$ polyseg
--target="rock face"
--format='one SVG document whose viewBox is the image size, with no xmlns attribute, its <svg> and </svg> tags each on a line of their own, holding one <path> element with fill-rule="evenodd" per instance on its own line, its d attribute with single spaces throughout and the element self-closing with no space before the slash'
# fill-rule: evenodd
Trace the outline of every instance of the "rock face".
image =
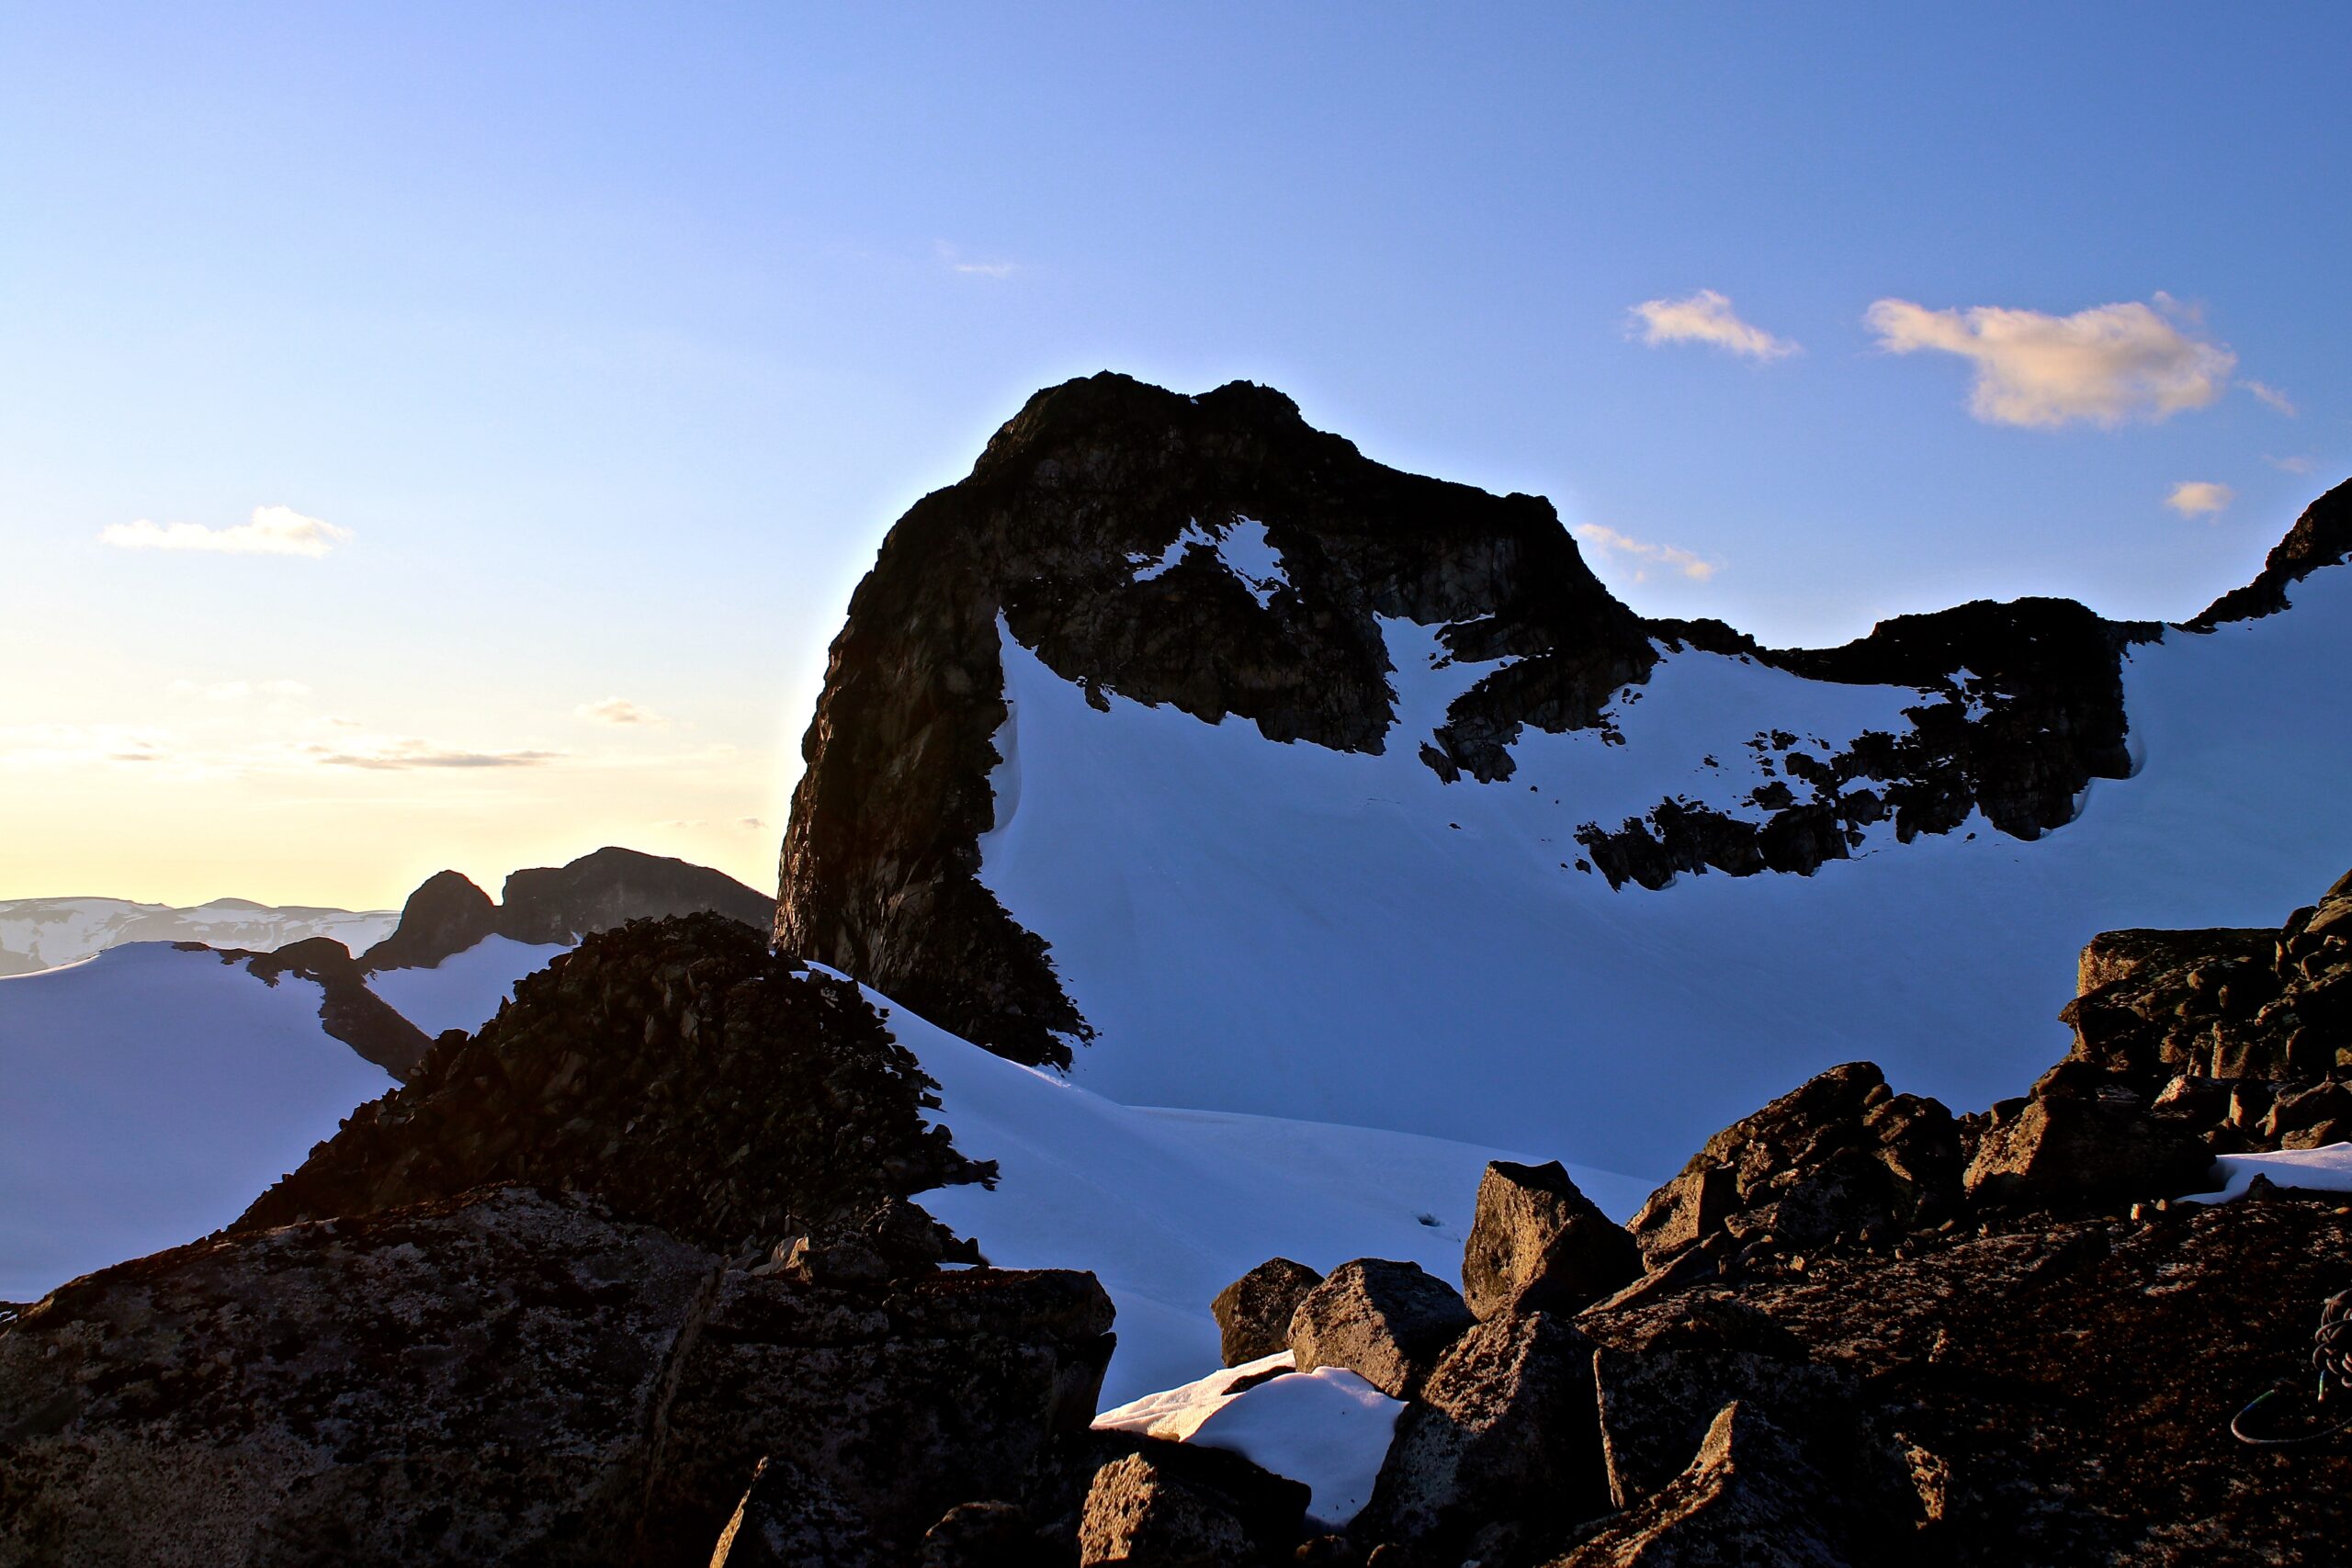
<svg viewBox="0 0 2352 1568">
<path fill-rule="evenodd" d="M 1238 1517 L 1222 1498 L 1173 1474 L 1140 1452 L 1116 1460 L 1098 1472 L 1086 1496 L 1079 1540 L 1081 1568 L 1133 1563 L 1136 1568 L 1218 1568 L 1250 1561 L 1257 1555 Z"/>
<path fill-rule="evenodd" d="M 1463 1273 L 1464 1301 L 1476 1317 L 1541 1310 L 1574 1313 L 1639 1278 L 1645 1267 L 1639 1245 L 1578 1190 L 1556 1160 L 1538 1167 L 1497 1161 L 1487 1166 L 1477 1192 L 1473 1227 L 1466 1243 Z"/>
<path fill-rule="evenodd" d="M 1978 1201 L 2027 1206 L 2095 1206 L 2142 1200 L 2165 1199 L 2211 1188 L 2212 1152 L 2203 1141 L 2177 1122 L 2155 1116 L 2143 1095 L 2083 1063 L 2069 1060 L 2045 1074 L 2027 1099 L 1996 1103 L 1980 1134 L 1976 1152 L 1965 1174 L 1966 1187 Z"/>
<path fill-rule="evenodd" d="M 1674 1180 L 1653 1195 L 1628 1226 L 1653 1269 L 1703 1244 L 1732 1247 L 1767 1235 L 1794 1246 L 1891 1234 L 1953 1213 L 1960 1202 L 1962 1154 L 1958 1130 L 1946 1109 L 1932 1100 L 1892 1093 L 1875 1065 L 1858 1063 L 1835 1067 L 1711 1138 Z"/>
<path fill-rule="evenodd" d="M 1535 1313 L 1490 1319 L 1470 1329 L 1448 1350 L 1403 1416 L 1371 1502 L 1355 1528 L 1366 1539 L 1402 1546 L 1429 1562 L 1524 1561 L 1523 1549 L 1609 1511 L 1593 1388 L 1593 1343 L 1559 1316 Z"/>
<path fill-rule="evenodd" d="M 891 1198 L 989 1174 L 954 1151 L 947 1130 L 923 1124 L 933 1086 L 854 988 L 771 956 L 762 931 L 719 915 L 703 914 L 603 932 L 518 985 L 515 1000 L 476 1036 L 445 1035 L 401 1089 L 360 1108 L 300 1168 L 264 1194 L 237 1224 L 245 1231 L 445 1199 L 493 1181 L 541 1184 L 597 1195 L 622 1213 L 716 1249 L 781 1241 L 820 1225 L 867 1230 Z"/>
<path fill-rule="evenodd" d="M 1277 1258 L 1254 1268 L 1216 1295 L 1211 1306 L 1220 1329 L 1222 1361 L 1227 1367 L 1238 1366 L 1288 1349 L 1291 1320 L 1300 1302 L 1322 1281 L 1324 1276 L 1291 1259 Z"/>
<path fill-rule="evenodd" d="M 503 903 L 497 903 L 463 874 L 448 869 L 432 875 L 410 896 L 394 932 L 364 953 L 360 963 L 370 971 L 433 966 L 495 934 L 535 945 L 565 943 L 636 920 L 711 912 L 766 930 L 773 920 L 774 901 L 716 870 L 616 847 L 605 847 L 558 868 L 533 868 L 514 872 L 505 881 Z"/>
<path fill-rule="evenodd" d="M 2177 1079 L 2191 1080 L 2174 1100 L 2188 1095 L 2199 1078 L 2248 1089 L 2266 1107 L 2273 1099 L 2352 1071 L 2352 894 L 2341 881 L 2314 905 L 2296 911 L 2277 930 L 2128 931 L 2101 934 L 2081 954 L 2079 996 L 2061 1015 L 2076 1032 L 2074 1057 L 2154 1096 Z M 2263 1111 L 2227 1118 L 2235 1148 L 2279 1146 L 2259 1125 Z"/>
<path fill-rule="evenodd" d="M 746 1501 L 735 1560 L 758 1561 L 750 1539 L 858 1540 L 881 1562 L 905 1561 L 925 1528 L 953 1504 L 1008 1491 L 1050 1439 L 1084 1427 L 1108 1352 L 1109 1305 L 1089 1276 L 985 1272 L 934 1275 L 888 1292 L 844 1293 L 731 1271 L 719 1258 L 578 1198 L 506 1188 L 379 1215 L 215 1238 L 76 1280 L 0 1330 L 0 1514 L 9 1521 L 7 1560 L 62 1563 L 705 1563 L 763 1458 L 774 1480 Z"/>
<path fill-rule="evenodd" d="M 1519 659 L 1459 701 L 1429 753 L 1441 772 L 1501 777 L 1511 766 L 1502 746 L 1526 724 L 1555 730 L 1594 723 L 1603 698 L 1655 661 L 1643 626 L 1594 579 L 1546 502 L 1498 496 L 1380 467 L 1340 438 L 1310 429 L 1280 392 L 1240 382 L 1191 399 L 1106 374 L 1041 391 L 990 443 L 967 479 L 923 499 L 895 526 L 853 600 L 803 750 L 808 763 L 782 852 L 776 943 L 855 975 L 956 1032 L 1024 1062 L 1059 1061 L 1091 1032 L 1056 981 L 1043 942 L 1013 922 L 977 879 L 978 838 L 992 823 L 993 737 L 1004 719 L 998 624 L 1068 679 L 1214 721 L 1234 714 L 1274 739 L 1376 752 L 1386 744 L 1393 705 L 1379 615 L 1438 625 L 1457 654 Z M 1279 585 L 1225 561 L 1242 539 L 1280 555 Z"/>
<path fill-rule="evenodd" d="M 1299 1372 L 1334 1365 L 1355 1372 L 1395 1399 L 1413 1397 L 1448 1348 L 1475 1322 L 1457 1292 L 1413 1263 L 1381 1259 L 1361 1259 L 1341 1265 L 1300 1301 L 1290 1325 L 1289 1340 Z"/>
</svg>

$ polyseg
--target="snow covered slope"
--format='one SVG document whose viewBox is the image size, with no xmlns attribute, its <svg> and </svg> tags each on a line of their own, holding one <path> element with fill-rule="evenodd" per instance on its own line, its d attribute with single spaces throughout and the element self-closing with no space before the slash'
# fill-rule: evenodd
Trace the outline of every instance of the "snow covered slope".
<svg viewBox="0 0 2352 1568">
<path fill-rule="evenodd" d="M 331 937 L 356 953 L 389 935 L 397 921 L 397 911 L 352 911 L 329 908 L 300 907 L 273 908 L 229 897 L 188 908 L 102 897 L 0 899 L 0 976 L 28 973 L 76 962 L 111 947 L 136 942 L 201 942 L 212 946 L 266 951 L 312 937 Z"/>
<path fill-rule="evenodd" d="M 68 967 L 0 980 L 0 1299 L 28 1300 L 90 1269 L 191 1240 L 235 1219 L 265 1186 L 290 1169 L 356 1105 L 389 1089 L 393 1080 L 321 1028 L 321 987 L 289 976 L 272 987 L 217 953 L 134 942 Z"/>
<path fill-rule="evenodd" d="M 512 998 L 514 982 L 542 967 L 570 948 L 564 943 L 528 943 L 493 934 L 434 965 L 379 970 L 368 975 L 368 988 L 431 1037 L 452 1028 L 472 1032 L 495 1015 L 501 1003 Z"/>
<path fill-rule="evenodd" d="M 2131 648 L 2123 673 L 2136 777 L 2094 784 L 2072 825 L 2031 842 L 1971 824 L 1888 851 L 1884 832 L 1809 876 L 1687 874 L 1656 893 L 1577 869 L 1577 829 L 1678 795 L 1728 806 L 1767 782 L 1750 741 L 1772 727 L 1832 749 L 1920 699 L 1907 688 L 1835 685 L 1693 648 L 1666 652 L 1645 683 L 1618 693 L 1604 728 L 1520 735 L 1509 780 L 1442 782 L 1414 748 L 1452 694 L 1496 666 L 1431 669 L 1432 628 L 1385 621 L 1399 702 L 1397 726 L 1382 755 L 1272 741 L 1241 719 L 1216 724 L 1068 682 L 1001 627 L 1007 708 L 980 878 L 1017 923 L 1045 938 L 1060 981 L 1098 1037 L 1076 1052 L 1076 1082 L 1111 1100 L 1389 1127 L 1662 1176 L 1712 1132 L 1826 1065 L 1863 1056 L 1882 1062 L 1895 1085 L 1971 1109 L 2021 1089 L 2068 1042 L 2052 1015 L 2075 994 L 2075 953 L 2096 932 L 2130 926 L 2268 924 L 2352 862 L 2352 817 L 2340 804 L 2352 740 L 2352 571 L 2328 570 L 2297 586 L 2290 613 Z"/>
<path fill-rule="evenodd" d="M 1102 1394 L 1106 1406 L 1193 1381 L 1219 1365 L 1218 1333 L 1208 1305 L 1225 1285 L 1269 1258 L 1283 1255 L 1323 1271 L 1361 1256 L 1407 1259 L 1457 1283 L 1478 1180 L 1488 1159 L 1524 1157 L 1500 1150 L 1414 1135 L 1264 1117 L 1139 1108 L 1114 1103 L 1046 1071 L 1014 1064 L 947 1033 L 868 989 L 868 998 L 941 1088 L 940 1121 L 967 1156 L 999 1162 L 999 1184 L 936 1189 L 919 1200 L 938 1219 L 978 1242 L 992 1264 L 1093 1269 L 1116 1303 L 1119 1344 Z M 1581 1188 L 1614 1217 L 1628 1217 L 1648 1194 L 1650 1184 L 1588 1168 L 1571 1168 Z"/>
</svg>

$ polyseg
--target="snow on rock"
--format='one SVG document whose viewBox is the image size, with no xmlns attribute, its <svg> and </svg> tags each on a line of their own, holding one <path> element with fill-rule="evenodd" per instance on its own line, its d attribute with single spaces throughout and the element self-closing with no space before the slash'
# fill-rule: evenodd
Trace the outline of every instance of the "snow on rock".
<svg viewBox="0 0 2352 1568">
<path fill-rule="evenodd" d="M 65 968 L 0 979 L 0 1299 L 28 1300 L 96 1268 L 195 1239 L 234 1220 L 266 1185 L 295 1167 L 356 1106 L 394 1087 L 390 1076 L 322 1031 L 319 985 L 288 976 L 273 986 L 213 953 L 135 942 Z"/>
<path fill-rule="evenodd" d="M 2276 1188 L 2320 1191 L 2352 1192 L 2352 1142 L 2340 1142 L 2310 1149 L 2217 1156 L 2214 1177 L 2223 1183 L 2219 1190 L 2186 1196 L 2174 1201 L 2195 1203 L 2228 1202 L 2249 1192 L 2256 1177 L 2266 1178 Z"/>
<path fill-rule="evenodd" d="M 368 976 L 368 988 L 430 1037 L 453 1028 L 473 1033 L 496 1014 L 501 1005 L 511 998 L 515 983 L 571 949 L 565 944 L 534 944 L 494 934 L 432 966 L 379 970 Z"/>
<path fill-rule="evenodd" d="M 2132 648 L 2123 670 L 2137 776 L 2095 784 L 2073 825 L 2029 843 L 1973 820 L 1958 831 L 1893 846 L 1890 829 L 1814 874 L 1689 875 L 1655 893 L 1578 870 L 1577 827 L 1643 812 L 1670 795 L 1727 809 L 1768 778 L 1752 740 L 1762 724 L 1829 747 L 1898 721 L 1911 689 L 1815 682 L 1734 656 L 1669 651 L 1645 684 L 1619 694 L 1607 728 L 1521 736 L 1509 781 L 1446 784 L 1416 753 L 1448 699 L 1495 666 L 1446 663 L 1430 627 L 1387 623 L 1399 718 L 1382 755 L 1272 742 L 1239 718 L 1216 725 L 1105 693 L 1105 713 L 1010 637 L 1001 639 L 1009 714 L 996 743 L 1009 761 L 979 877 L 1017 921 L 1047 941 L 1055 971 L 1098 1038 L 1075 1055 L 1074 1082 L 1114 1100 L 1387 1128 L 1566 1154 L 1613 1169 L 1668 1175 L 1712 1133 L 1838 1061 L 1877 1060 L 1894 1087 L 1969 1109 L 2019 1091 L 2068 1042 L 2053 1015 L 2075 994 L 2075 954 L 2094 934 L 2119 928 L 2269 924 L 2352 859 L 2352 825 L 2336 798 L 2351 761 L 2352 585 L 2349 570 L 2304 581 L 2291 613 Z"/>
<path fill-rule="evenodd" d="M 1275 592 L 1292 586 L 1277 547 L 1273 546 L 1263 523 L 1242 515 L 1220 531 L 1208 530 L 1194 519 L 1159 557 L 1138 556 L 1128 558 L 1136 568 L 1131 579 L 1137 583 L 1154 581 L 1173 569 L 1194 546 L 1207 547 L 1225 568 L 1251 595 L 1261 608 L 1268 607 Z"/>
<path fill-rule="evenodd" d="M 1328 1529 L 1340 1529 L 1367 1504 L 1404 1405 L 1345 1368 L 1326 1367 L 1306 1374 L 1293 1372 L 1293 1353 L 1285 1351 L 1103 1411 L 1093 1423 L 1096 1429 L 1125 1432 L 1237 1452 L 1271 1472 L 1309 1486 L 1308 1518 Z"/>
<path fill-rule="evenodd" d="M 1315 1124 L 1267 1117 L 1144 1109 L 1114 1103 L 1049 1073 L 1010 1062 L 947 1033 L 868 989 L 894 1033 L 942 1088 L 936 1117 L 967 1156 L 999 1163 L 997 1185 L 941 1188 L 921 1195 L 922 1206 L 979 1247 L 998 1267 L 1083 1269 L 1094 1271 L 1118 1307 L 1118 1344 L 1102 1395 L 1113 1405 L 1189 1381 L 1221 1359 L 1211 1301 L 1224 1286 L 1268 1258 L 1285 1255 L 1323 1271 L 1360 1256 L 1410 1259 L 1443 1279 L 1457 1280 L 1478 1182 L 1489 1159 L 1520 1157 L 1503 1151 L 1398 1133 Z M 1644 1182 L 1573 1167 L 1577 1182 L 1615 1216 L 1627 1215 L 1647 1194 Z"/>
</svg>

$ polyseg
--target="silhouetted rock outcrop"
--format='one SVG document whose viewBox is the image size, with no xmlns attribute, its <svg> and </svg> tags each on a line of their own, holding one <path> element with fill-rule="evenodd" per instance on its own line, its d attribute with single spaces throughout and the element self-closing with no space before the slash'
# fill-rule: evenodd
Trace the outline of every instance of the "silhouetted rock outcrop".
<svg viewBox="0 0 2352 1568">
<path fill-rule="evenodd" d="M 2251 583 L 2224 594 L 2186 625 L 2195 630 L 2210 630 L 2224 623 L 2260 618 L 2290 607 L 2287 590 L 2324 567 L 2342 563 L 2352 555 L 2352 479 L 2327 491 L 2307 508 L 2279 544 L 2267 554 L 2262 570 Z"/>
<path fill-rule="evenodd" d="M 599 933 L 518 985 L 514 1001 L 475 1036 L 443 1035 L 403 1089 L 360 1108 L 301 1168 L 255 1201 L 238 1229 L 357 1214 L 450 1197 L 488 1182 L 522 1181 L 596 1195 L 622 1213 L 716 1249 L 779 1241 L 818 1226 L 863 1233 L 894 1197 L 989 1175 L 953 1149 L 947 1130 L 924 1124 L 933 1087 L 854 987 L 769 954 L 764 932 L 719 915 L 701 914 Z"/>
<path fill-rule="evenodd" d="M 425 879 L 406 900 L 394 932 L 367 950 L 359 962 L 373 970 L 435 966 L 447 957 L 471 948 L 499 930 L 499 909 L 487 894 L 459 872 L 446 869 Z"/>
</svg>

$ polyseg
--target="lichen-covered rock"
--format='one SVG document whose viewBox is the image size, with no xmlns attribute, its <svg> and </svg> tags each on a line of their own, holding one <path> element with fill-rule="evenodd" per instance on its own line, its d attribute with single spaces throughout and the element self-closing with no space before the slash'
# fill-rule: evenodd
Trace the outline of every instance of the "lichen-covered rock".
<svg viewBox="0 0 2352 1568">
<path fill-rule="evenodd" d="M 1308 1267 L 1285 1258 L 1277 1258 L 1257 1266 L 1225 1288 L 1213 1301 L 1212 1309 L 1220 1329 L 1222 1361 L 1227 1367 L 1238 1366 L 1289 1348 L 1289 1326 L 1299 1302 L 1323 1281 L 1323 1276 Z"/>
<path fill-rule="evenodd" d="M 1537 1167 L 1499 1161 L 1487 1165 L 1476 1195 L 1474 1223 L 1464 1248 L 1464 1297 L 1473 1314 L 1483 1319 L 1500 1314 L 1542 1311 L 1573 1313 L 1639 1278 L 1644 1269 L 1641 1250 L 1631 1235 L 1583 1195 L 1556 1160 Z"/>
<path fill-rule="evenodd" d="M 1444 1353 L 1476 1321 L 1456 1291 L 1412 1262 L 1367 1258 L 1342 1264 L 1300 1301 L 1290 1325 L 1289 1344 L 1300 1372 L 1329 1365 L 1347 1368 L 1394 1398 L 1413 1398 Z"/>
<path fill-rule="evenodd" d="M 1834 1067 L 1709 1139 L 1679 1176 L 1652 1195 L 1628 1226 L 1653 1270 L 1723 1232 L 1737 1240 L 1770 1234 L 1784 1243 L 1809 1246 L 1841 1238 L 1874 1238 L 1939 1221 L 1960 1206 L 1962 1162 L 1959 1132 L 1950 1113 L 1936 1100 L 1893 1093 L 1873 1064 L 1854 1063 Z"/>
<path fill-rule="evenodd" d="M 1517 1560 L 1521 1547 L 1608 1511 L 1610 1505 L 1592 1388 L 1593 1343 L 1560 1316 L 1538 1313 L 1491 1318 L 1472 1327 L 1449 1350 L 1403 1416 L 1369 1504 L 1350 1532 L 1362 1540 L 1400 1546 L 1416 1561 Z"/>
<path fill-rule="evenodd" d="M 1686 1472 L 1549 1565 L 1553 1568 L 1854 1568 L 1877 1559 L 1856 1553 L 1838 1494 L 1770 1420 L 1742 1402 L 1724 1405 L 1710 1424 L 1698 1453 Z"/>
<path fill-rule="evenodd" d="M 1136 1452 L 1112 1461 L 1096 1473 L 1086 1497 L 1079 1539 L 1081 1568 L 1125 1563 L 1136 1568 L 1224 1568 L 1249 1562 L 1256 1555 L 1239 1520 L 1223 1497 L 1175 1475 L 1147 1455 Z"/>
<path fill-rule="evenodd" d="M 75 1280 L 0 1329 L 0 1562 L 213 1565 L 568 1563 L 705 1563 L 763 1458 L 782 1503 L 753 1514 L 837 1535 L 853 1516 L 882 1562 L 904 1561 L 925 1529 L 955 1503 L 1006 1494 L 1053 1438 L 1084 1429 L 1109 1352 L 1110 1305 L 1090 1276 L 975 1270 L 850 1293 L 738 1273 L 718 1257 L 577 1197 L 505 1187 L 382 1214 L 220 1236 Z"/>
<path fill-rule="evenodd" d="M 763 932 L 720 915 L 637 923 L 595 936 L 517 985 L 515 999 L 475 1036 L 445 1035 L 401 1089 L 358 1109 L 300 1168 L 260 1197 L 236 1225 L 250 1230 L 445 1199 L 487 1183 L 518 1181 L 594 1194 L 622 1213 L 720 1251 L 772 1242 L 816 1222 L 847 1224 L 890 1198 L 989 1174 L 954 1150 L 947 1129 L 926 1123 L 935 1088 L 854 987 L 770 955 Z"/>
<path fill-rule="evenodd" d="M 2211 1153 L 2204 1142 L 2172 1120 L 2156 1116 L 2140 1093 L 2080 1062 L 2069 1060 L 2046 1073 L 2027 1100 L 1996 1106 L 1964 1176 L 1967 1189 L 1978 1201 L 2018 1206 L 2091 1207 L 2120 1201 L 2168 1198 L 2213 1187 Z"/>
</svg>

